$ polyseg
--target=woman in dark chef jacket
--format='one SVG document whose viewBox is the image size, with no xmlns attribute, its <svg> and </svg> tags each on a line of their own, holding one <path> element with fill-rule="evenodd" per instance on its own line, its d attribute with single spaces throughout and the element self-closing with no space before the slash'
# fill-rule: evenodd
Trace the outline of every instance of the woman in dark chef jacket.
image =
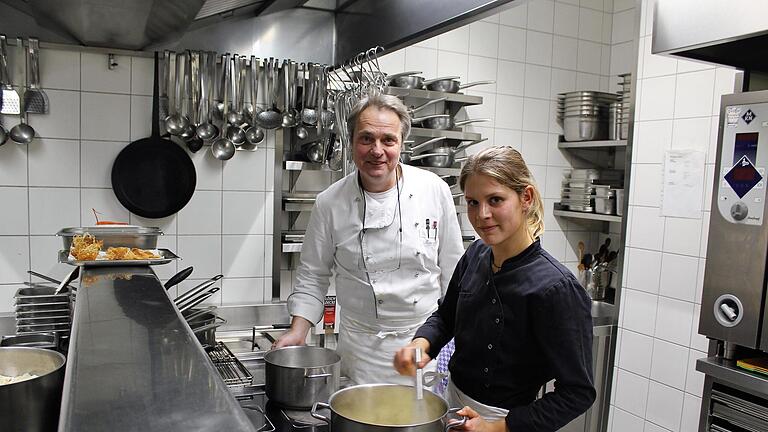
<svg viewBox="0 0 768 432">
<path fill-rule="evenodd" d="M 541 198 L 528 168 L 519 152 L 509 147 L 493 147 L 469 158 L 462 169 L 459 181 L 467 202 L 469 219 L 480 238 L 468 248 L 455 269 L 446 295 L 438 309 L 417 332 L 411 343 L 395 353 L 394 366 L 400 374 L 409 375 L 415 374 L 414 348 L 423 350 L 422 365 L 434 358 L 451 338 L 455 338 L 455 351 L 449 363 L 450 378 L 446 395 L 451 407 L 463 407 L 459 414 L 471 418 L 460 430 L 485 431 L 556 431 L 588 409 L 595 400 L 592 367 L 592 324 L 590 299 L 570 271 L 543 249 L 539 238 L 543 231 L 543 211 Z M 555 390 L 536 400 L 537 393 L 543 384 L 555 379 Z"/>
</svg>

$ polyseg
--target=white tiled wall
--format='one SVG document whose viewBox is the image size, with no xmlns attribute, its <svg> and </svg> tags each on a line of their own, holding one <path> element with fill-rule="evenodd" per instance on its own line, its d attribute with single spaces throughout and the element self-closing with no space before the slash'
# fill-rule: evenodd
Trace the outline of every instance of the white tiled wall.
<svg viewBox="0 0 768 432">
<path fill-rule="evenodd" d="M 490 122 L 466 126 L 466 130 L 480 132 L 489 142 L 469 148 L 468 153 L 476 152 L 486 145 L 508 145 L 520 150 L 531 169 L 544 198 L 546 230 L 543 239 L 546 250 L 576 271 L 578 241 L 585 241 L 588 253 L 599 246 L 596 232 L 601 226 L 552 216 L 553 204 L 559 200 L 563 169 L 578 163 L 568 153 L 557 149 L 558 136 L 562 131 L 555 118 L 557 93 L 576 90 L 615 90 L 616 74 L 629 71 L 633 59 L 626 53 L 624 59 L 613 64 L 611 57 L 616 52 L 623 53 L 622 47 L 614 48 L 620 41 L 631 50 L 632 32 L 613 34 L 614 0 L 577 0 L 567 1 L 534 0 L 524 2 L 498 14 L 387 55 L 381 59 L 381 68 L 388 73 L 416 70 L 428 78 L 457 74 L 462 82 L 495 80 L 496 84 L 467 88 L 466 93 L 484 97 L 484 105 L 467 107 L 463 115 L 469 118 L 491 118 Z M 472 234 L 471 224 L 463 217 L 462 225 L 466 234 Z M 620 226 L 611 227 L 611 233 L 618 233 Z"/>
<path fill-rule="evenodd" d="M 266 145 L 255 152 L 239 152 L 230 161 L 222 162 L 212 158 L 207 147 L 192 156 L 197 172 L 197 188 L 191 202 L 176 215 L 158 220 L 140 218 L 124 209 L 111 190 L 111 165 L 116 156 L 130 141 L 149 136 L 153 74 L 152 58 L 118 56 L 116 69 L 108 70 L 106 54 L 44 49 L 41 53 L 41 83 L 50 99 L 50 115 L 29 115 L 29 123 L 37 132 L 36 139 L 26 147 L 9 141 L 0 148 L 0 201 L 3 209 L 0 213 L 0 313 L 11 311 L 13 294 L 29 277 L 25 271 L 32 269 L 61 279 L 69 268 L 55 261 L 62 242 L 54 234 L 63 227 L 93 225 L 95 221 L 91 209 L 95 207 L 107 219 L 148 226 L 159 226 L 165 233 L 158 245 L 175 251 L 184 260 L 153 268 L 163 280 L 189 265 L 196 268 L 190 278 L 172 291 L 173 295 L 219 273 L 225 274 L 219 293 L 211 302 L 219 304 L 251 304 L 271 301 L 271 266 L 264 263 L 271 261 L 272 227 L 271 206 L 273 182 L 274 134 L 269 132 Z M 10 46 L 10 65 L 15 84 L 24 83 L 24 61 L 19 49 Z M 8 130 L 19 121 L 16 116 L 2 116 L 2 122 Z"/>
<path fill-rule="evenodd" d="M 615 432 L 697 432 L 704 376 L 695 370 L 696 359 L 706 356 L 707 339 L 697 333 L 708 229 L 720 95 L 733 92 L 735 70 L 663 56 L 650 54 L 653 1 L 642 1 L 637 89 L 629 217 L 624 284 L 622 295 L 611 410 L 611 430 Z M 707 152 L 706 178 L 701 179 L 705 192 L 701 198 L 702 209 L 700 217 L 693 219 L 660 216 L 660 198 L 664 152 L 669 149 L 695 149 Z M 614 16 L 615 37 L 619 28 L 626 28 L 629 17 L 617 12 Z"/>
</svg>

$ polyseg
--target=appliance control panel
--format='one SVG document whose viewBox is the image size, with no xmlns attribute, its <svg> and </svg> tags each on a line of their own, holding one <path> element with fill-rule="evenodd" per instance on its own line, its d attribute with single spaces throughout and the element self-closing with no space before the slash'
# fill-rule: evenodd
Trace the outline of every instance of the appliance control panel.
<svg viewBox="0 0 768 432">
<path fill-rule="evenodd" d="M 768 166 L 768 103 L 727 105 L 721 118 L 722 140 L 720 148 L 720 164 L 717 171 L 719 178 L 717 185 L 717 206 L 720 213 L 725 220 L 736 224 L 763 225 L 766 193 L 766 166 Z"/>
</svg>

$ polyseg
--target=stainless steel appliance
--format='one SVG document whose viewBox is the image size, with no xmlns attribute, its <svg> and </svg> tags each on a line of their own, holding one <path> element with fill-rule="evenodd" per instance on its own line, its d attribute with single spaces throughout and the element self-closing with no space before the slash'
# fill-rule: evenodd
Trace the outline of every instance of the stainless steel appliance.
<svg viewBox="0 0 768 432">
<path fill-rule="evenodd" d="M 750 348 L 768 352 L 768 310 L 765 304 L 768 249 L 768 224 L 766 220 L 766 167 L 768 163 L 768 90 L 727 95 L 722 97 L 718 138 L 716 173 L 709 231 L 709 236 L 699 332 L 711 338 Z"/>
</svg>

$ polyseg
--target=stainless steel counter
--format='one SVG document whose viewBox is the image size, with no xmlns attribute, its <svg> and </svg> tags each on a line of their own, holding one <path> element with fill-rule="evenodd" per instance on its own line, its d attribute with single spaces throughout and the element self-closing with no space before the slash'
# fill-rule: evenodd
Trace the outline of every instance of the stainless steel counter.
<svg viewBox="0 0 768 432">
<path fill-rule="evenodd" d="M 59 431 L 220 431 L 256 431 L 225 385 L 185 322 L 178 313 L 160 282 L 149 267 L 100 267 L 83 269 L 74 312 L 74 320 L 69 349 Z"/>
</svg>

